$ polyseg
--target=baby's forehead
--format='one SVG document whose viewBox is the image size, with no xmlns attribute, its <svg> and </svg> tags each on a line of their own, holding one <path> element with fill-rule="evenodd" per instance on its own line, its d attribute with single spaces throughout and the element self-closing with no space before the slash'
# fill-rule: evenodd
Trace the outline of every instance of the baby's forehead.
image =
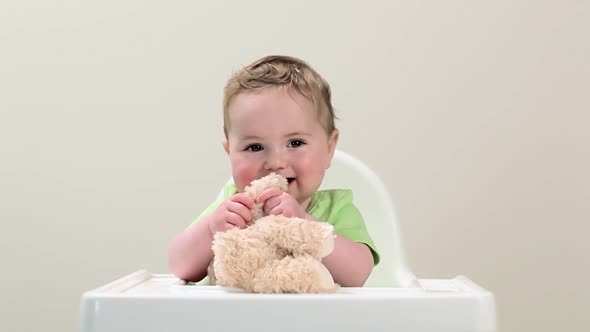
<svg viewBox="0 0 590 332">
<path fill-rule="evenodd" d="M 229 106 L 228 111 L 230 119 L 236 119 L 242 117 L 282 115 L 287 116 L 308 117 L 319 120 L 317 114 L 315 107 L 307 98 L 299 94 L 290 93 L 286 91 L 278 90 L 268 90 L 264 91 L 256 91 L 241 93 L 234 98 Z"/>
<path fill-rule="evenodd" d="M 299 107 L 307 109 L 308 108 L 313 107 L 313 101 L 298 91 L 294 88 L 285 86 L 274 86 L 272 87 L 267 87 L 259 89 L 247 90 L 242 91 L 235 95 L 229 105 L 230 110 L 237 103 L 243 103 L 244 101 L 253 102 L 274 102 L 295 103 L 299 105 Z"/>
<path fill-rule="evenodd" d="M 308 127 L 315 127 L 319 126 L 327 132 L 320 111 L 312 101 L 292 88 L 282 87 L 268 87 L 263 89 L 242 91 L 233 97 L 226 110 L 225 121 L 226 134 L 234 130 L 236 125 L 242 126 L 252 126 L 256 128 L 260 126 L 274 126 L 274 123 L 287 124 L 295 126 L 302 123 Z"/>
</svg>

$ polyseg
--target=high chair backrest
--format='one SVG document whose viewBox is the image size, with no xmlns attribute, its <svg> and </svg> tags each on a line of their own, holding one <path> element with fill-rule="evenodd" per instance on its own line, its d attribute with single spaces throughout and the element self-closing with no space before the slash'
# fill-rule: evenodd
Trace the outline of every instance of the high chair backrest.
<svg viewBox="0 0 590 332">
<path fill-rule="evenodd" d="M 363 216 L 367 228 L 375 244 L 380 255 L 380 263 L 373 270 L 365 286 L 392 287 L 409 287 L 415 278 L 407 266 L 396 215 L 392 199 L 383 182 L 376 173 L 361 161 L 340 150 L 336 150 L 330 167 L 327 172 L 320 189 L 351 189 L 353 193 L 353 200 Z"/>
<path fill-rule="evenodd" d="M 361 161 L 340 150 L 336 150 L 330 167 L 319 189 L 351 189 L 353 193 L 353 201 L 360 211 L 364 219 L 367 228 L 376 246 L 380 256 L 380 262 L 373 270 L 365 285 L 371 287 L 409 287 L 415 278 L 407 266 L 404 254 L 396 215 L 392 199 L 384 184 L 377 174 Z M 218 194 L 218 199 L 223 197 L 223 190 Z M 230 178 L 229 183 L 234 181 Z"/>
</svg>

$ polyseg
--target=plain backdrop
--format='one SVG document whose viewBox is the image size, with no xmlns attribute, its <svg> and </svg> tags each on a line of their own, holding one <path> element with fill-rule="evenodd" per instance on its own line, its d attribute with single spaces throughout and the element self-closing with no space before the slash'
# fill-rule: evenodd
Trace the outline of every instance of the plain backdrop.
<svg viewBox="0 0 590 332">
<path fill-rule="evenodd" d="M 166 1 L 158 0 L 60 1 L 3 1 L 0 5 L 0 134 L 1 308 L 0 331 L 77 331 L 80 294 L 139 269 L 168 274 L 166 258 L 169 241 L 210 203 L 231 172 L 222 147 L 221 91 L 231 72 L 266 54 L 289 54 L 306 60 L 331 83 L 341 137 L 339 148 L 364 161 L 380 175 L 395 199 L 410 267 L 421 278 L 449 278 L 464 274 L 495 294 L 500 331 L 588 331 L 590 186 L 590 4 L 586 1 Z"/>
</svg>

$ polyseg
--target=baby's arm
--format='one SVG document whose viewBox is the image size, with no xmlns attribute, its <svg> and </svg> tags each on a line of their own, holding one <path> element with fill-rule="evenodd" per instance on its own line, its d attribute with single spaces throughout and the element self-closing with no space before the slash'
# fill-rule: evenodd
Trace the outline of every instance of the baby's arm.
<svg viewBox="0 0 590 332">
<path fill-rule="evenodd" d="M 335 282 L 345 287 L 359 287 L 363 286 L 372 271 L 374 262 L 372 254 L 368 246 L 363 243 L 355 242 L 341 235 L 337 234 L 334 240 L 334 249 L 330 254 L 322 259 L 322 263 L 328 268 Z M 307 217 L 316 221 L 321 222 L 312 216 Z"/>
<path fill-rule="evenodd" d="M 168 257 L 169 268 L 172 273 L 179 278 L 188 281 L 201 281 L 207 274 L 207 268 L 213 257 L 213 253 L 211 247 L 213 237 L 209 229 L 209 224 L 214 214 L 204 217 L 201 221 L 182 232 L 173 240 L 169 248 Z"/>
<path fill-rule="evenodd" d="M 235 227 L 244 228 L 251 219 L 251 214 L 250 209 L 255 206 L 254 202 L 246 193 L 239 193 L 222 202 L 215 211 L 181 233 L 173 240 L 169 248 L 168 257 L 170 271 L 179 278 L 188 281 L 201 281 L 207 274 L 207 268 L 213 257 L 213 252 L 211 248 L 213 236 L 216 232 L 222 232 Z"/>
</svg>

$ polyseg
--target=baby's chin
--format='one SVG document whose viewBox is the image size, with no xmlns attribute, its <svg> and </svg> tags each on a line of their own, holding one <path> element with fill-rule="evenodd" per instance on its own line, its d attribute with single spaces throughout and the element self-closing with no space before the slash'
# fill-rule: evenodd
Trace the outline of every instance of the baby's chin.
<svg viewBox="0 0 590 332">
<path fill-rule="evenodd" d="M 301 205 L 305 205 L 309 200 L 311 196 L 309 195 L 304 195 L 295 187 L 291 187 L 291 185 L 289 185 L 287 192 L 289 194 Z"/>
</svg>

